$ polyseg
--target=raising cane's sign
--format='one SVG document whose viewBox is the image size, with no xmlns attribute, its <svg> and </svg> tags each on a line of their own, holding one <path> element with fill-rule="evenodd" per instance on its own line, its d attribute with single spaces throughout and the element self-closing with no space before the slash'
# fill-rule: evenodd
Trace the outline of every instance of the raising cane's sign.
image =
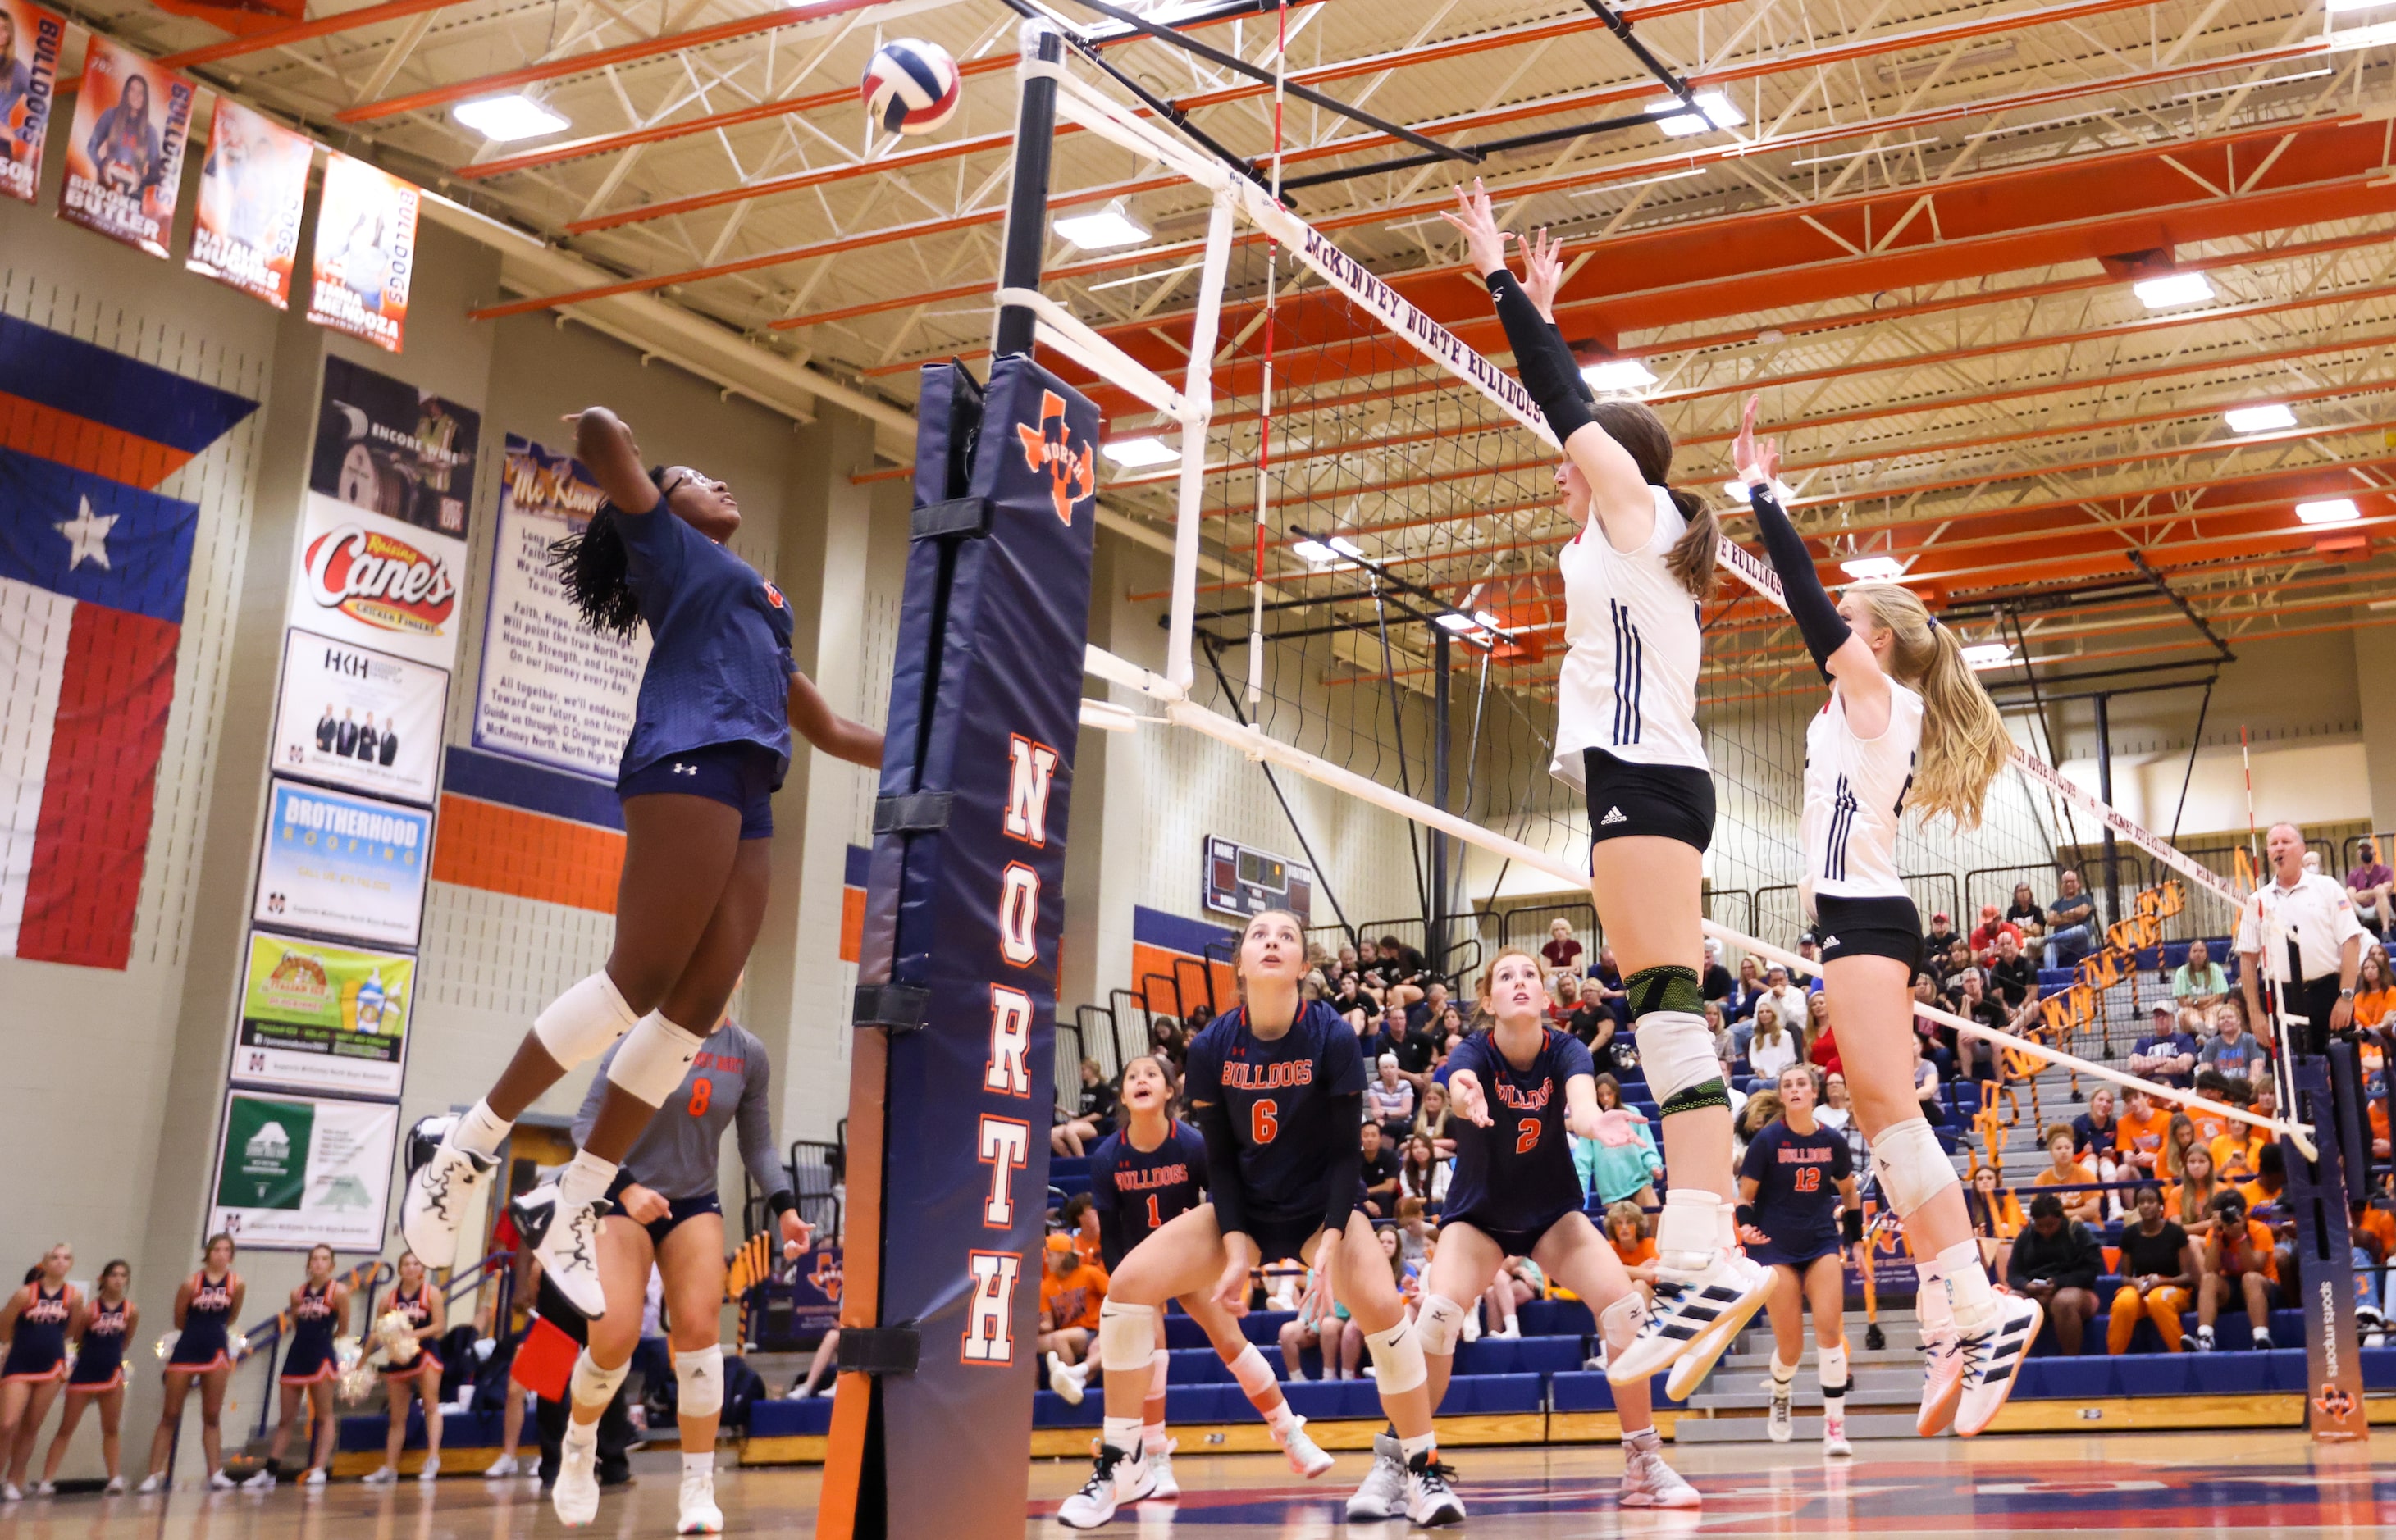
<svg viewBox="0 0 2396 1540">
<path fill-rule="evenodd" d="M 446 669 L 454 665 L 466 543 L 311 492 L 304 523 L 292 607 L 293 621 L 310 630 Z"/>
</svg>

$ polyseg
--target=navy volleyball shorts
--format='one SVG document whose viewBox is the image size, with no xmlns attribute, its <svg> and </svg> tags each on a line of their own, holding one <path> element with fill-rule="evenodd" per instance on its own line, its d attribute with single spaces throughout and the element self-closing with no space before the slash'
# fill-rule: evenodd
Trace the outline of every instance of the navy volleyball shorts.
<svg viewBox="0 0 2396 1540">
<path fill-rule="evenodd" d="M 768 839 L 774 832 L 770 801 L 778 755 L 762 745 L 739 741 L 669 754 L 619 778 L 617 788 L 619 800 L 646 794 L 676 793 L 706 797 L 736 809 L 741 816 L 740 839 Z"/>
</svg>

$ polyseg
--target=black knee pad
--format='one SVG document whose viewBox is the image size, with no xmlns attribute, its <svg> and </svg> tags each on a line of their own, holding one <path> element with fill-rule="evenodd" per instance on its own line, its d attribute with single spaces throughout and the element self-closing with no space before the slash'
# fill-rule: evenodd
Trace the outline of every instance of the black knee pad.
<svg viewBox="0 0 2396 1540">
<path fill-rule="evenodd" d="M 1682 965 L 1660 965 L 1641 970 L 1626 978 L 1624 986 L 1633 1021 L 1656 1012 L 1679 1012 L 1701 1016 L 1704 1003 L 1697 973 Z"/>
</svg>

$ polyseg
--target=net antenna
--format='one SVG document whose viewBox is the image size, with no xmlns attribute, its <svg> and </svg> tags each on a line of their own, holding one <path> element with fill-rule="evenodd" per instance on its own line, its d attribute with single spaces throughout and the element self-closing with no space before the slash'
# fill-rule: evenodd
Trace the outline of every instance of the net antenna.
<svg viewBox="0 0 2396 1540">
<path fill-rule="evenodd" d="M 1163 674 L 1091 645 L 1086 672 L 1161 703 L 1165 722 L 1585 894 L 1588 880 L 1581 809 L 1560 810 L 1551 788 L 1517 839 L 1276 734 L 1358 751 L 1357 701 L 1413 668 L 1362 637 L 1379 622 L 1373 606 L 1397 604 L 1431 635 L 1429 681 L 1409 687 L 1444 706 L 1450 647 L 1459 640 L 1496 662 L 1553 673 L 1536 650 L 1561 629 L 1560 610 L 1532 594 L 1524 577 L 1545 577 L 1556 535 L 1538 529 L 1555 501 L 1550 478 L 1560 447 L 1537 405 L 1511 372 L 1493 364 L 1261 187 L 1157 122 L 1137 115 L 1031 46 L 1042 23 L 1027 23 L 1024 76 L 1055 81 L 1057 116 L 1175 171 L 1212 195 L 1185 379 L 1178 390 L 1057 304 L 1029 289 L 1002 290 L 1000 300 L 1037 315 L 1040 339 L 1179 425 L 1183 454 L 1174 479 L 1175 550 Z M 1349 509 L 1359 487 L 1387 549 L 1369 554 L 1348 535 L 1293 525 L 1290 549 L 1306 563 L 1283 574 L 1241 573 L 1251 584 L 1285 581 L 1297 598 L 1276 602 L 1276 614 L 1312 607 L 1325 618 L 1262 639 L 1278 650 L 1331 637 L 1332 657 L 1300 653 L 1311 689 L 1327 663 L 1350 664 L 1342 702 L 1312 717 L 1290 710 L 1286 725 L 1270 719 L 1298 689 L 1268 692 L 1261 711 L 1245 723 L 1202 702 L 1194 662 L 1205 527 L 1239 511 L 1209 505 L 1208 480 L 1231 481 L 1242 445 L 1225 437 L 1218 465 L 1207 467 L 1208 427 L 1252 427 L 1258 409 L 1217 414 L 1217 385 L 1255 398 L 1263 371 L 1219 337 L 1234 249 L 1259 237 L 1288 252 L 1314 299 L 1371 330 L 1369 338 L 1329 340 L 1322 315 L 1307 316 L 1310 371 L 1276 383 L 1291 399 L 1307 391 L 1314 430 L 1284 438 L 1275 496 L 1314 505 Z M 2310 1144 L 2309 1126 L 2211 1100 L 1920 1003 L 1917 1016 L 2025 1055 Z M 2013 760 L 2030 784 L 2088 814 L 2233 910 L 2241 896 L 2217 875 L 2017 746 Z M 1528 563 L 1503 579 L 1476 576 L 1458 593 L 1511 583 L 1514 596 L 1469 612 L 1447 605 L 1433 580 L 1414 585 L 1398 573 L 1462 554 L 1481 572 L 1494 550 Z M 1724 538 L 1718 564 L 1785 615 L 1778 578 L 1762 559 Z M 1795 953 L 1709 918 L 1704 932 L 1733 949 L 1814 976 L 1820 968 Z M 1468 507 L 1441 513 L 1392 493 L 1444 495 L 1461 485 Z M 1441 550 L 1444 528 L 1454 520 L 1478 521 L 1479 544 Z M 1246 635 L 1209 638 L 1209 647 L 1258 644 L 1260 599 L 1250 602 Z M 1279 286 L 1260 273 L 1237 302 L 1249 307 Z M 1547 729 L 1514 704 L 1527 743 L 1541 746 Z M 1797 874 L 1793 840 L 1777 849 L 1779 878 Z M 1791 778 L 1801 764 L 1793 738 L 1776 772 Z M 1521 740 L 1487 751 L 1528 763 Z M 1414 418 L 1389 415 L 1390 402 L 1418 403 Z M 1498 776 L 1479 790 L 1496 808 Z M 1365 470 L 1352 471 L 1364 447 L 1376 451 Z M 1774 810 L 1793 830 L 1795 807 Z M 1262 441 L 1245 446 L 1262 464 Z"/>
</svg>

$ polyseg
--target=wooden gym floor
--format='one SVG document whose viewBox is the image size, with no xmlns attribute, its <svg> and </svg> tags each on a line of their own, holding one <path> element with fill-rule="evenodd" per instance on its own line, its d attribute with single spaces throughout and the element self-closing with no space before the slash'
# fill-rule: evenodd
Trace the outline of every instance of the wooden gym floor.
<svg viewBox="0 0 2396 1540">
<path fill-rule="evenodd" d="M 1708 1498 L 1698 1513 L 1627 1513 L 1613 1505 L 1620 1456 L 1611 1446 L 1459 1450 L 1455 1460 L 1472 1516 L 1462 1533 L 1486 1540 L 1594 1540 L 1616 1535 L 1766 1536 L 1910 1535 L 1967 1531 L 1978 1536 L 2138 1533 L 2143 1540 L 2180 1537 L 2376 1535 L 2396 1528 L 2396 1473 L 2376 1475 L 2368 1448 L 2319 1449 L 2298 1433 L 2247 1431 L 1859 1442 L 1856 1459 L 1827 1464 L 1811 1446 L 1704 1445 L 1674 1451 L 1672 1459 Z M 70 1497 L 28 1501 L 0 1511 L 0 1540 L 502 1540 L 562 1533 L 532 1482 L 460 1476 L 426 1487 L 367 1488 L 345 1481 L 309 1494 L 286 1487 L 269 1494 L 178 1493 L 169 1499 Z M 1273 1456 L 1218 1455 L 1178 1460 L 1184 1494 L 1178 1503 L 1142 1505 L 1102 1533 L 1140 1540 L 1180 1534 L 1202 1540 L 1332 1540 L 1342 1533 L 1341 1505 L 1364 1466 L 1349 1454 L 1320 1485 L 1298 1483 Z M 812 1467 L 724 1470 L 717 1487 L 731 1534 L 812 1535 L 819 1475 Z M 672 1535 L 676 1494 L 672 1456 L 636 1456 L 637 1484 L 607 1494 L 592 1536 Z M 1026 1537 L 1069 1534 L 1049 1515 L 1087 1467 L 1044 1460 L 1033 1465 Z M 1359 1526 L 1359 1533 L 1396 1537 L 1402 1525 Z"/>
</svg>

